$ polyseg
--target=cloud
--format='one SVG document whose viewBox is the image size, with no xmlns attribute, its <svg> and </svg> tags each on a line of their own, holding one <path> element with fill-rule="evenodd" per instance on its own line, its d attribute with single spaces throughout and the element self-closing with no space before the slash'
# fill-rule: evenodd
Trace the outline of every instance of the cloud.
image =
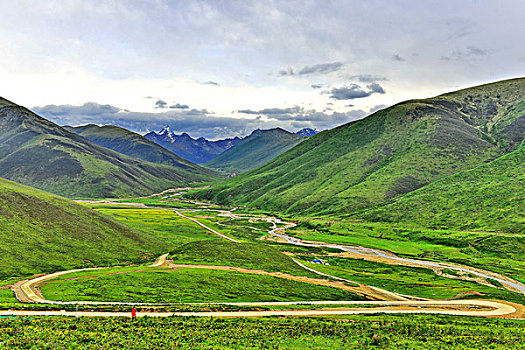
<svg viewBox="0 0 525 350">
<path fill-rule="evenodd" d="M 464 49 L 456 50 L 452 52 L 451 56 L 440 56 L 440 60 L 447 62 L 453 60 L 457 61 L 466 60 L 476 59 L 481 58 L 488 55 L 487 51 L 479 47 L 475 46 L 466 46 Z"/>
<path fill-rule="evenodd" d="M 327 91 L 322 92 L 325 94 L 329 94 L 331 98 L 338 100 L 347 100 L 363 98 L 367 97 L 375 93 L 384 94 L 385 92 L 382 86 L 377 83 L 371 83 L 366 86 L 368 90 L 363 90 L 359 85 L 355 84 L 350 84 L 339 88 L 335 87 Z"/>
<path fill-rule="evenodd" d="M 323 63 L 311 65 L 307 65 L 300 69 L 296 69 L 289 67 L 285 69 L 280 70 L 279 73 L 280 76 L 304 75 L 319 74 L 326 74 L 340 70 L 345 64 L 341 62 L 333 62 L 331 63 Z"/>
<path fill-rule="evenodd" d="M 367 88 L 371 91 L 370 92 L 374 93 L 385 94 L 385 91 L 383 87 L 377 83 L 372 83 L 368 85 L 367 84 Z"/>
<path fill-rule="evenodd" d="M 379 105 L 377 105 L 371 108 L 370 108 L 369 112 L 370 114 L 374 113 L 379 110 L 386 108 L 387 106 L 383 104 Z"/>
<path fill-rule="evenodd" d="M 466 51 L 466 55 L 469 56 L 486 56 L 487 54 L 488 53 L 484 50 L 478 47 L 472 46 L 467 46 Z"/>
<path fill-rule="evenodd" d="M 386 81 L 388 80 L 386 77 L 382 76 L 367 74 L 361 74 L 357 75 L 353 75 L 348 78 L 351 80 L 357 80 L 360 82 L 365 83 L 369 83 L 382 81 Z"/>
<path fill-rule="evenodd" d="M 32 108 L 33 111 L 58 124 L 75 126 L 88 124 L 107 125 L 116 125 L 140 133 L 159 130 L 165 125 L 170 125 L 172 130 L 178 134 L 185 132 L 194 137 L 204 137 L 210 139 L 218 139 L 236 136 L 246 136 L 256 129 L 265 129 L 279 127 L 293 131 L 307 127 L 325 130 L 363 117 L 369 113 L 362 110 L 354 110 L 344 113 L 326 113 L 305 109 L 299 106 L 295 106 L 287 108 L 267 108 L 259 110 L 246 110 L 236 111 L 240 115 L 245 114 L 245 117 L 228 117 L 215 115 L 205 109 L 167 109 L 154 113 L 132 112 L 112 106 L 88 102 L 81 106 L 63 105 L 50 105 Z"/>
<path fill-rule="evenodd" d="M 297 106 L 293 107 L 287 108 L 270 108 L 259 110 L 251 110 L 247 109 L 243 110 L 238 110 L 237 113 L 245 114 L 264 115 L 270 116 L 274 115 L 278 115 L 289 114 L 299 113 L 305 110 L 301 107 Z"/>
<path fill-rule="evenodd" d="M 323 87 L 323 85 L 321 84 L 313 84 L 310 86 L 314 89 L 319 89 Z"/>
<path fill-rule="evenodd" d="M 214 81 L 208 81 L 201 84 L 205 85 L 220 86 L 220 84 Z"/>
<path fill-rule="evenodd" d="M 326 107 L 324 111 L 320 112 L 312 109 L 309 110 L 299 106 L 293 106 L 295 107 L 283 108 L 268 108 L 260 110 L 239 110 L 237 113 L 253 115 L 264 116 L 268 119 L 283 122 L 308 122 L 319 128 L 325 128 L 329 125 L 337 125 L 361 118 L 369 114 L 362 110 L 354 110 L 344 113 L 333 112 L 328 114 L 324 112 L 333 110 L 329 107 Z"/>
<path fill-rule="evenodd" d="M 184 105 L 177 103 L 168 107 L 171 109 L 189 109 L 189 106 L 188 105 Z"/>
<path fill-rule="evenodd" d="M 32 109 L 35 113 L 40 114 L 44 114 L 50 116 L 73 115 L 78 115 L 95 116 L 103 114 L 115 114 L 121 111 L 121 109 L 110 105 L 102 105 L 97 103 L 91 102 L 87 102 L 80 106 L 66 105 L 48 105 L 44 107 L 35 107 Z"/>
<path fill-rule="evenodd" d="M 166 108 L 167 104 L 168 103 L 160 99 L 155 102 L 155 108 L 163 109 Z"/>
<path fill-rule="evenodd" d="M 396 61 L 401 62 L 406 60 L 398 54 L 394 54 L 392 57 L 393 60 Z"/>
</svg>

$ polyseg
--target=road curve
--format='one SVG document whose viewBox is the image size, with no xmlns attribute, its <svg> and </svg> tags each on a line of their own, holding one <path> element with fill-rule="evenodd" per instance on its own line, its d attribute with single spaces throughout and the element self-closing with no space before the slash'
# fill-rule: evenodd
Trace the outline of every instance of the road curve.
<svg viewBox="0 0 525 350">
<path fill-rule="evenodd" d="M 182 317 L 254 317 L 277 316 L 327 316 L 382 313 L 389 314 L 440 314 L 462 316 L 478 316 L 489 317 L 509 315 L 517 311 L 513 306 L 503 303 L 485 300 L 460 300 L 456 301 L 385 301 L 353 302 L 347 303 L 377 307 L 373 308 L 340 309 L 302 310 L 279 310 L 257 311 L 240 311 L 228 312 L 224 311 L 208 312 L 138 312 L 136 316 L 163 317 L 177 316 Z M 61 311 L 37 311 L 15 310 L 0 310 L 0 316 L 54 316 L 87 317 L 130 317 L 130 312 L 113 312 Z M 458 307 L 462 308 L 475 307 L 490 308 L 483 310 L 459 310 L 449 309 L 452 307 Z M 266 303 L 258 303 L 255 305 L 263 305 Z"/>
</svg>

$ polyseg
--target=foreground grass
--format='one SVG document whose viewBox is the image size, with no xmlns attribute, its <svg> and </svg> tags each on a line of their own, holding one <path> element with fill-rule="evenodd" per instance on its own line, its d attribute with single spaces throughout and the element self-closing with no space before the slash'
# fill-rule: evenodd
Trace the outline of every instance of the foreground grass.
<svg viewBox="0 0 525 350">
<path fill-rule="evenodd" d="M 10 319 L 0 319 L 0 348 L 35 349 L 73 349 L 78 348 L 91 349 L 114 348 L 153 349 L 368 349 L 522 349 L 525 345 L 525 323 L 520 321 L 478 318 L 423 315 L 400 316 L 384 315 L 358 315 L 339 319 L 327 318 L 264 318 L 250 319 L 182 318 L 172 317 L 163 319 L 141 318 L 134 322 L 124 318 L 76 318 L 54 317 Z"/>
<path fill-rule="evenodd" d="M 153 268 L 118 268 L 81 272 L 62 276 L 41 286 L 42 293 L 51 300 L 70 301 L 108 301 L 131 302 L 167 303 L 182 302 L 231 302 L 274 301 L 329 300 L 365 300 L 359 296 L 343 290 L 268 276 L 243 273 L 239 272 L 204 269 L 180 268 L 176 270 Z"/>
</svg>

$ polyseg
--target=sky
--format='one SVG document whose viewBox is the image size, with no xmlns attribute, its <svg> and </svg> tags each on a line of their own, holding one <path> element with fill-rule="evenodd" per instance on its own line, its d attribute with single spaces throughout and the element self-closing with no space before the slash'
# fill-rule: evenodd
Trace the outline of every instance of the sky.
<svg viewBox="0 0 525 350">
<path fill-rule="evenodd" d="M 160 0 L 137 1 L 131 0 L 62 0 L 52 1 L 0 0 L 0 96 L 24 106 L 61 125 L 114 124 L 142 133 L 159 129 L 167 123 L 173 131 L 211 139 L 248 135 L 254 129 L 280 127 L 293 131 L 308 127 L 324 130 L 364 117 L 377 110 L 408 99 L 429 97 L 466 87 L 499 80 L 524 76 L 525 54 L 523 43 L 525 28 L 525 0 L 441 0 L 293 1 L 207 0 L 178 1 Z"/>
</svg>

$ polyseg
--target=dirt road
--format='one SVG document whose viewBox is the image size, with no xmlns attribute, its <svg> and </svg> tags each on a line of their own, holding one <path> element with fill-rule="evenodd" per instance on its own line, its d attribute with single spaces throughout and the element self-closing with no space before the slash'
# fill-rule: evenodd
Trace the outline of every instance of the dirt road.
<svg viewBox="0 0 525 350">
<path fill-rule="evenodd" d="M 505 303 L 483 300 L 460 300 L 456 301 L 387 301 L 347 302 L 356 305 L 370 306 L 366 308 L 336 309 L 306 310 L 280 310 L 256 311 L 210 312 L 138 312 L 136 316 L 162 317 L 177 316 L 196 317 L 252 317 L 275 316 L 327 316 L 382 313 L 411 314 L 440 314 L 466 316 L 476 316 L 491 317 L 508 315 L 517 311 L 514 307 Z M 130 312 L 101 312 L 49 311 L 5 310 L 0 310 L 0 316 L 55 316 L 88 317 L 130 317 Z M 265 305 L 265 303 L 253 303 L 252 305 Z M 308 304 L 315 304 L 315 301 Z M 248 303 L 240 303 L 246 305 Z"/>
</svg>

